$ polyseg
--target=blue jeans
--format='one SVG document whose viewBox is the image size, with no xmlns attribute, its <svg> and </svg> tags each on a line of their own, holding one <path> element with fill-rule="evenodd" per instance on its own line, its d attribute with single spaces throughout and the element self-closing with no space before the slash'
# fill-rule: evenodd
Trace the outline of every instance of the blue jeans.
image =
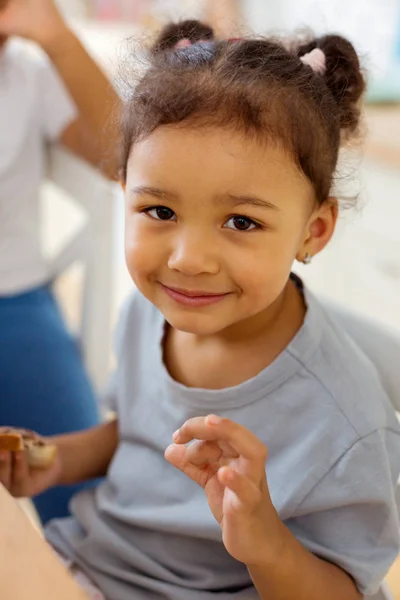
<svg viewBox="0 0 400 600">
<path fill-rule="evenodd" d="M 99 412 L 94 394 L 84 369 L 76 343 L 66 328 L 56 302 L 49 288 L 43 287 L 20 295 L 0 298 L 0 426 L 11 426 L 31 429 L 45 436 L 86 429 L 99 424 Z M 83 486 L 64 486 L 50 489 L 33 500 L 43 524 L 54 518 L 69 516 L 68 505 L 71 496 Z"/>
</svg>

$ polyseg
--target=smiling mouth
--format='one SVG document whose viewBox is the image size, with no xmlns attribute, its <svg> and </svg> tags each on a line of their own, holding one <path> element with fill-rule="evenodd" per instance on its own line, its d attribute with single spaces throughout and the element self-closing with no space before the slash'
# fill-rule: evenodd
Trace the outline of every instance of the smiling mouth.
<svg viewBox="0 0 400 600">
<path fill-rule="evenodd" d="M 176 302 L 189 306 L 205 306 L 216 303 L 221 301 L 231 294 L 230 292 L 226 293 L 214 293 L 197 290 L 188 290 L 170 287 L 163 284 L 160 284 L 165 293 Z"/>
</svg>

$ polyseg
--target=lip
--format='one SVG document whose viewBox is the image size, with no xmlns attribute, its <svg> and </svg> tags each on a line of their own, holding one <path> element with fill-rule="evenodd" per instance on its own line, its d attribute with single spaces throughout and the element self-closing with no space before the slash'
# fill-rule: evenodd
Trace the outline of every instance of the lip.
<svg viewBox="0 0 400 600">
<path fill-rule="evenodd" d="M 172 288 L 162 284 L 160 284 L 165 293 L 172 299 L 180 304 L 193 307 L 197 307 L 206 306 L 220 302 L 227 297 L 231 293 L 222 293 L 224 294 L 213 293 L 197 290 L 186 290 L 178 288 Z"/>
</svg>

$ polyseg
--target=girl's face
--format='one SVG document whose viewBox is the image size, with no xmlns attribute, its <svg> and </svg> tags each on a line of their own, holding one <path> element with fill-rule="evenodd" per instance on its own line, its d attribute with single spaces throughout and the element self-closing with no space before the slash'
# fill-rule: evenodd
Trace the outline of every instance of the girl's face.
<svg viewBox="0 0 400 600">
<path fill-rule="evenodd" d="M 200 129 L 160 127 L 146 139 L 134 145 L 128 164 L 126 187 L 126 258 L 129 271 L 139 290 L 162 312 L 169 323 L 177 329 L 203 336 L 216 334 L 250 319 L 264 319 L 285 290 L 294 258 L 303 258 L 306 252 L 314 255 L 327 243 L 334 229 L 336 211 L 333 204 L 326 203 L 322 208 L 314 207 L 312 186 L 280 147 L 264 147 L 233 132 L 218 128 Z"/>
</svg>

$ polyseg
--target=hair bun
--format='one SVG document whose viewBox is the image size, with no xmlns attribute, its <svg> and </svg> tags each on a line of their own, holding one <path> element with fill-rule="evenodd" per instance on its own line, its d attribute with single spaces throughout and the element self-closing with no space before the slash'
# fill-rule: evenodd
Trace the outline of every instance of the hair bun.
<svg viewBox="0 0 400 600">
<path fill-rule="evenodd" d="M 186 39 L 194 44 L 194 43 L 204 40 L 214 40 L 215 38 L 213 29 L 209 26 L 197 20 L 187 20 L 167 25 L 160 33 L 152 49 L 153 55 L 166 50 L 175 48 L 179 41 Z"/>
<path fill-rule="evenodd" d="M 359 101 L 365 89 L 366 85 L 358 56 L 352 44 L 346 39 L 338 35 L 326 35 L 301 46 L 296 50 L 299 57 L 316 48 L 320 49 L 325 53 L 326 67 L 324 77 L 326 84 L 338 106 L 340 111 L 340 123 L 341 129 L 350 133 L 357 130 L 360 118 L 360 108 Z"/>
</svg>

